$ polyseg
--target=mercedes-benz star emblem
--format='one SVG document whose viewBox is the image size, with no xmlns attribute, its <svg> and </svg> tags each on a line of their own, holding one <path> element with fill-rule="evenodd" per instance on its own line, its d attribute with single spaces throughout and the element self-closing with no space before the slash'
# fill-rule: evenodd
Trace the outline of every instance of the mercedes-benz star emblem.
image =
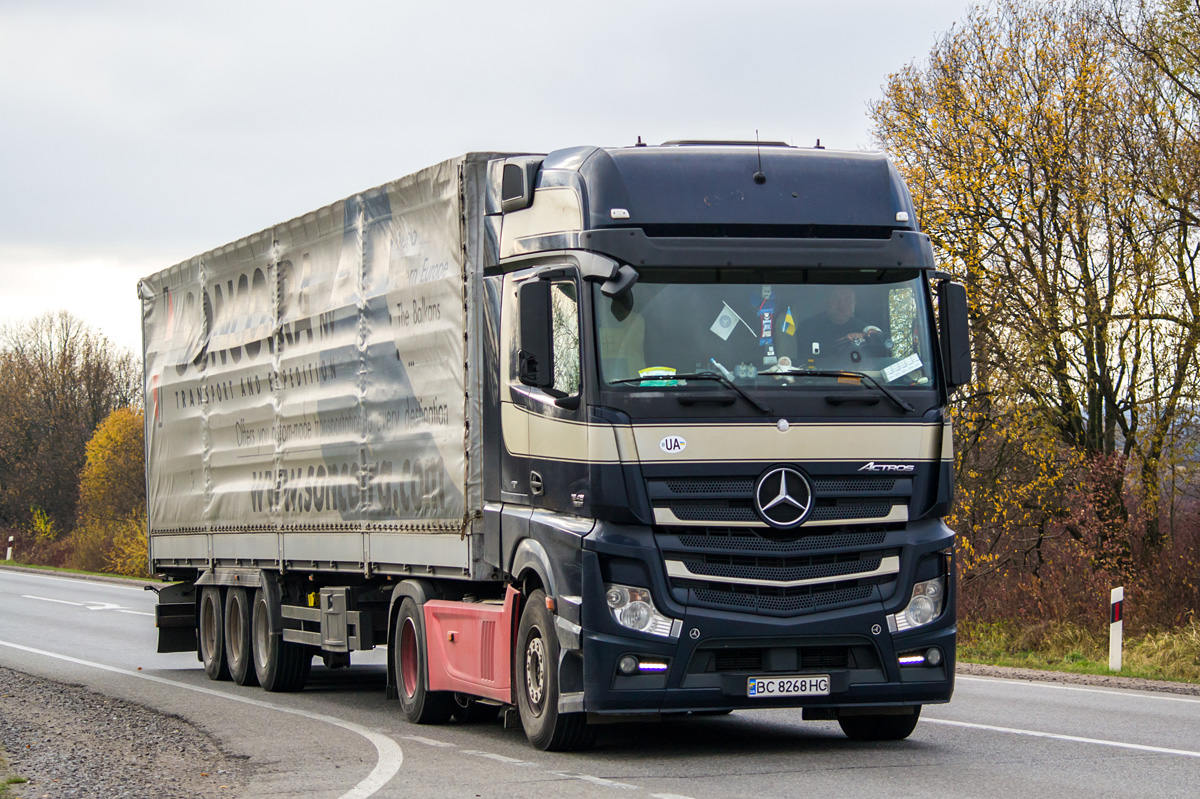
<svg viewBox="0 0 1200 799">
<path fill-rule="evenodd" d="M 792 528 L 802 523 L 808 515 L 812 505 L 812 490 L 808 480 L 802 473 L 795 469 L 787 467 L 776 467 L 763 474 L 759 479 L 755 488 L 755 503 L 760 516 L 771 526 L 782 529 Z"/>
</svg>

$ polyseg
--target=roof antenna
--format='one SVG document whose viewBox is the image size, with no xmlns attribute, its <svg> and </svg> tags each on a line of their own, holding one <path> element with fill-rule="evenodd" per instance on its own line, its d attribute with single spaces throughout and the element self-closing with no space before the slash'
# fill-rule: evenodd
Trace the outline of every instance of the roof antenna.
<svg viewBox="0 0 1200 799">
<path fill-rule="evenodd" d="M 639 135 L 637 139 L 637 142 L 635 146 L 639 147 L 643 147 L 648 146 L 642 141 L 642 137 Z"/>
<path fill-rule="evenodd" d="M 766 182 L 766 177 L 762 170 L 761 153 L 761 146 L 759 138 L 759 132 L 756 128 L 756 146 L 758 158 L 758 171 L 753 175 L 753 179 L 756 184 L 761 185 Z"/>
<path fill-rule="evenodd" d="M 819 149 L 817 150 L 825 149 L 821 144 L 820 139 L 818 138 L 815 145 L 814 149 Z"/>
</svg>

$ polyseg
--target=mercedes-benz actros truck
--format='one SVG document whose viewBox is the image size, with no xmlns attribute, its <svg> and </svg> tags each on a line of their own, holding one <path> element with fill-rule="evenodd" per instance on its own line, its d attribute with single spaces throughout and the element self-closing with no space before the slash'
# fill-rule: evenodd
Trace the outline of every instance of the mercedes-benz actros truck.
<svg viewBox="0 0 1200 799">
<path fill-rule="evenodd" d="M 149 556 L 151 571 L 166 578 L 156 610 L 160 652 L 196 651 L 209 676 L 278 691 L 300 690 L 318 656 L 328 668 L 348 666 L 353 652 L 386 646 L 389 695 L 416 724 L 518 716 L 532 744 L 543 749 L 583 748 L 598 723 L 679 713 L 801 707 L 805 718 L 836 720 L 852 739 L 900 739 L 913 731 L 922 705 L 951 699 L 956 637 L 954 534 L 942 520 L 951 508 L 953 454 L 948 401 L 971 371 L 965 288 L 938 270 L 905 185 L 885 156 L 761 143 L 677 141 L 658 146 L 580 147 L 542 154 L 469 153 L 214 249 L 142 280 Z"/>
</svg>

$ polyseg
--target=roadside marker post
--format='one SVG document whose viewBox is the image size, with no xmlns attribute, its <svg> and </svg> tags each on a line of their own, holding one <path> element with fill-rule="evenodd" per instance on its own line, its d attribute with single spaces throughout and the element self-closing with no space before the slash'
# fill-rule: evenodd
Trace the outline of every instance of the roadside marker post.
<svg viewBox="0 0 1200 799">
<path fill-rule="evenodd" d="M 1119 672 L 1122 667 L 1123 604 L 1123 586 L 1112 589 L 1110 599 L 1110 631 L 1109 654 L 1109 670 Z"/>
<path fill-rule="evenodd" d="M 8 539 L 8 544 L 6 556 L 7 561 L 12 561 L 12 552 L 13 546 L 14 536 L 10 535 Z"/>
</svg>

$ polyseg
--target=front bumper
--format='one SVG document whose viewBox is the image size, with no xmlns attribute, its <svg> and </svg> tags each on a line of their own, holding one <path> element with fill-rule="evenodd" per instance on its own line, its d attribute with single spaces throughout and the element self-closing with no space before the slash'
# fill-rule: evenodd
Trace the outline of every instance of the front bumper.
<svg viewBox="0 0 1200 799">
<path fill-rule="evenodd" d="M 928 704 L 949 702 L 953 691 L 956 626 L 926 628 L 895 636 L 888 632 L 883 609 L 877 606 L 829 619 L 777 620 L 730 619 L 701 611 L 688 611 L 680 640 L 657 642 L 638 637 L 584 631 L 581 637 L 585 710 L 594 713 L 626 714 L 775 707 L 827 707 Z M 830 694 L 822 696 L 756 698 L 748 696 L 749 677 L 805 675 L 826 673 L 830 678 Z M 622 675 L 616 665 L 625 654 L 668 663 L 666 672 Z M 898 653 L 939 649 L 944 657 L 938 665 L 899 666 Z M 692 630 L 700 631 L 693 640 Z"/>
<path fill-rule="evenodd" d="M 764 615 L 678 603 L 673 597 L 654 549 L 635 546 L 631 536 L 619 547 L 602 546 L 585 552 L 581 563 L 582 613 L 572 659 L 576 673 L 563 681 L 579 687 L 574 709 L 617 715 L 775 707 L 829 708 L 947 703 L 953 694 L 956 639 L 956 588 L 952 566 L 948 569 L 946 601 L 941 615 L 928 625 L 902 632 L 890 633 L 887 616 L 904 608 L 915 581 L 934 576 L 918 573 L 918 562 L 928 567 L 953 540 L 953 533 L 939 523 L 906 544 L 894 591 L 882 600 L 795 615 Z M 649 586 L 660 611 L 683 621 L 678 640 L 622 629 L 609 617 L 603 595 L 605 580 Z M 829 695 L 758 698 L 747 695 L 750 677 L 829 675 Z M 627 655 L 668 664 L 664 671 L 626 675 L 617 668 L 621 658 Z M 900 655 L 926 652 L 935 648 L 941 656 L 938 664 L 900 665 Z"/>
</svg>

